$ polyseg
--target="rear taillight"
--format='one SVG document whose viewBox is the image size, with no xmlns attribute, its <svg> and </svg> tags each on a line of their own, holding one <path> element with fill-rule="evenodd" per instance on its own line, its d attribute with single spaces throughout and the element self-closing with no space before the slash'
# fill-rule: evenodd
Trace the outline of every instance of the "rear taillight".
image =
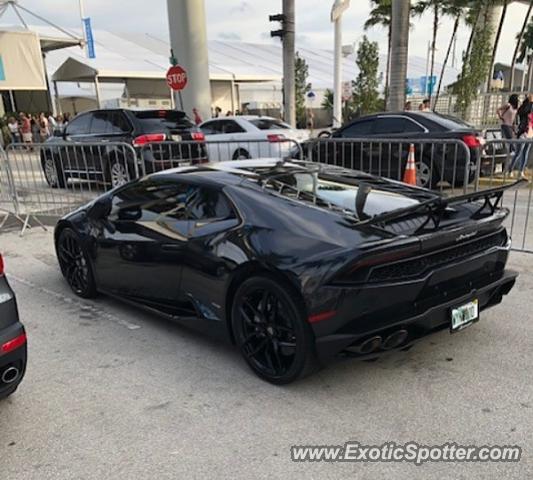
<svg viewBox="0 0 533 480">
<path fill-rule="evenodd" d="M 21 347 L 26 343 L 27 339 L 25 332 L 17 337 L 1 345 L 0 350 L 0 355 L 3 355 L 11 352 Z"/>
<path fill-rule="evenodd" d="M 1 277 L 4 273 L 4 263 L 2 255 L 0 253 L 0 275 Z"/>
<path fill-rule="evenodd" d="M 191 135 L 192 140 L 197 141 L 205 141 L 205 137 L 204 133 L 200 132 L 192 132 Z"/>
<path fill-rule="evenodd" d="M 481 146 L 481 143 L 478 137 L 474 135 L 466 135 L 462 137 L 463 142 L 470 148 L 476 148 Z"/>
<path fill-rule="evenodd" d="M 141 135 L 137 137 L 133 140 L 133 147 L 140 147 L 147 144 L 151 143 L 162 142 L 166 140 L 166 134 L 162 133 L 157 133 L 153 134 L 149 134 Z"/>
<path fill-rule="evenodd" d="M 267 134 L 267 138 L 270 143 L 277 143 L 286 140 L 286 138 L 284 135 L 280 134 L 269 134 L 268 136 Z"/>
</svg>

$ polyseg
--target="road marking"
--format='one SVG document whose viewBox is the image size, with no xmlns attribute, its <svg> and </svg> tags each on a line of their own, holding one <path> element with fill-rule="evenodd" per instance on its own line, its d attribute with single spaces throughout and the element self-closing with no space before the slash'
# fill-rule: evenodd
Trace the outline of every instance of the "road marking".
<svg viewBox="0 0 533 480">
<path fill-rule="evenodd" d="M 32 282 L 12 274 L 10 274 L 8 279 L 12 279 L 21 284 L 55 298 L 63 302 L 63 303 L 80 307 L 85 312 L 89 312 L 125 327 L 130 330 L 136 330 L 142 328 L 141 326 L 130 322 L 119 317 L 100 308 L 82 301 L 51 290 L 47 288 L 39 286 Z"/>
</svg>

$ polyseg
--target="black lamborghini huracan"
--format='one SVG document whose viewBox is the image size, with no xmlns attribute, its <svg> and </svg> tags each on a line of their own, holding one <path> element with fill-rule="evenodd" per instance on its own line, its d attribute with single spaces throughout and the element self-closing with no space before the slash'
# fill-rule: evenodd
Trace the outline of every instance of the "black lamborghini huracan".
<svg viewBox="0 0 533 480">
<path fill-rule="evenodd" d="M 455 333 L 477 321 L 482 310 L 499 303 L 515 284 L 516 273 L 505 269 L 511 242 L 502 224 L 508 212 L 499 206 L 504 187 L 447 199 L 430 191 L 354 171 L 325 165 L 269 160 L 249 160 L 179 168 L 154 174 L 119 187 L 61 219 L 54 234 L 61 271 L 76 294 L 90 299 L 100 292 L 112 295 L 193 327 L 234 342 L 256 375 L 278 385 L 300 378 L 328 359 L 338 355 L 372 358 L 388 350 L 408 348 L 413 342 L 430 333 L 445 329 Z"/>
</svg>

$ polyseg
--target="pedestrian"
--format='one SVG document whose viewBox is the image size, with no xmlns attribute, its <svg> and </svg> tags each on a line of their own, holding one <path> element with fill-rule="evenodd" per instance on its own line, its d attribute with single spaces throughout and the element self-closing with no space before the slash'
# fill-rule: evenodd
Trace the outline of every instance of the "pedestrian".
<svg viewBox="0 0 533 480">
<path fill-rule="evenodd" d="M 65 112 L 63 116 L 64 127 L 66 127 L 70 121 L 70 118 L 71 116 L 69 112 Z"/>
<path fill-rule="evenodd" d="M 16 119 L 12 116 L 10 116 L 8 122 L 8 127 L 10 134 L 11 143 L 21 143 L 21 137 L 20 128 L 18 123 Z"/>
<path fill-rule="evenodd" d="M 37 116 L 38 115 L 31 115 L 31 124 L 32 140 L 33 138 L 35 142 L 38 142 L 40 137 L 40 133 L 39 120 Z"/>
<path fill-rule="evenodd" d="M 431 112 L 430 104 L 430 100 L 425 98 L 419 106 L 419 110 L 422 112 Z"/>
<path fill-rule="evenodd" d="M 64 119 L 63 115 L 59 114 L 57 118 L 56 128 L 59 132 L 63 132 L 65 127 Z"/>
<path fill-rule="evenodd" d="M 519 138 L 527 131 L 528 127 L 528 117 L 532 110 L 533 104 L 533 94 L 528 93 L 520 106 L 517 111 L 518 122 L 518 126 L 516 134 L 517 138 Z"/>
<path fill-rule="evenodd" d="M 528 117 L 528 130 L 519 138 L 523 140 L 518 153 L 514 152 L 512 161 L 511 161 L 507 171 L 511 174 L 516 170 L 520 179 L 527 179 L 525 172 L 528 163 L 533 137 L 533 115 L 531 112 Z"/>
<path fill-rule="evenodd" d="M 315 116 L 313 110 L 314 109 L 308 108 L 307 111 L 307 127 L 310 133 L 310 136 L 313 136 L 314 128 L 314 120 Z"/>
<path fill-rule="evenodd" d="M 24 113 L 20 113 L 21 123 L 21 125 L 22 139 L 24 143 L 31 144 L 33 140 L 31 126 L 31 121 L 29 116 Z"/>
<path fill-rule="evenodd" d="M 222 109 L 220 107 L 216 106 L 214 112 L 214 118 L 218 118 L 220 117 L 222 113 Z"/>
<path fill-rule="evenodd" d="M 411 111 L 412 109 L 412 103 L 411 101 L 407 101 L 405 104 L 404 109 L 406 111 Z"/>
<path fill-rule="evenodd" d="M 198 108 L 193 108 L 192 111 L 194 119 L 194 121 L 197 126 L 201 124 L 203 121 L 197 109 Z"/>
<path fill-rule="evenodd" d="M 513 127 L 517 113 L 519 101 L 518 96 L 519 95 L 513 94 L 509 97 L 507 104 L 501 106 L 497 111 L 497 115 L 501 122 L 501 126 L 502 138 L 511 140 L 515 137 L 514 129 Z"/>
<path fill-rule="evenodd" d="M 226 114 L 226 117 L 230 117 L 233 116 L 233 112 L 229 110 L 228 110 Z"/>
<path fill-rule="evenodd" d="M 44 143 L 49 137 L 50 135 L 48 120 L 44 112 L 41 112 L 40 116 L 39 117 L 39 124 L 40 132 L 39 130 L 40 137 L 40 141 Z"/>
</svg>

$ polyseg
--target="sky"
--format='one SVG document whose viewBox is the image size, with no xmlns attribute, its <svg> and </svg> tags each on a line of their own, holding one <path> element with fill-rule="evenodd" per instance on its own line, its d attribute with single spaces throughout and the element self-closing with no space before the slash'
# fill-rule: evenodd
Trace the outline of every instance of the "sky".
<svg viewBox="0 0 533 480">
<path fill-rule="evenodd" d="M 268 15 L 281 12 L 281 0 L 205 0 L 209 39 L 246 41 L 263 43 L 280 42 L 270 38 L 269 31 L 279 27 L 268 22 Z M 146 33 L 168 39 L 167 0 L 83 0 L 86 15 L 92 18 L 93 28 L 118 32 L 133 32 Z M 332 0 L 296 0 L 297 29 L 297 44 L 312 48 L 333 49 L 333 28 L 329 18 Z M 76 28 L 79 24 L 79 0 L 19 0 L 20 5 L 61 26 Z M 523 21 L 527 6 L 515 2 L 509 8 L 496 61 L 510 63 L 515 43 L 514 39 Z M 352 0 L 350 8 L 344 16 L 343 44 L 357 43 L 365 33 L 363 26 L 370 11 L 370 0 Z M 429 14 L 414 20 L 410 36 L 410 55 L 426 57 L 432 29 L 432 19 Z M 443 19 L 440 26 L 436 54 L 437 62 L 444 58 L 452 29 L 452 19 Z M 387 47 L 387 32 L 379 27 L 366 32 L 369 38 L 379 43 L 381 53 L 385 55 Z M 456 57 L 459 62 L 469 34 L 468 29 L 462 24 L 458 36 Z M 1 24 L 19 23 L 15 15 L 11 12 L 0 19 Z M 28 23 L 41 23 L 25 14 Z"/>
</svg>

